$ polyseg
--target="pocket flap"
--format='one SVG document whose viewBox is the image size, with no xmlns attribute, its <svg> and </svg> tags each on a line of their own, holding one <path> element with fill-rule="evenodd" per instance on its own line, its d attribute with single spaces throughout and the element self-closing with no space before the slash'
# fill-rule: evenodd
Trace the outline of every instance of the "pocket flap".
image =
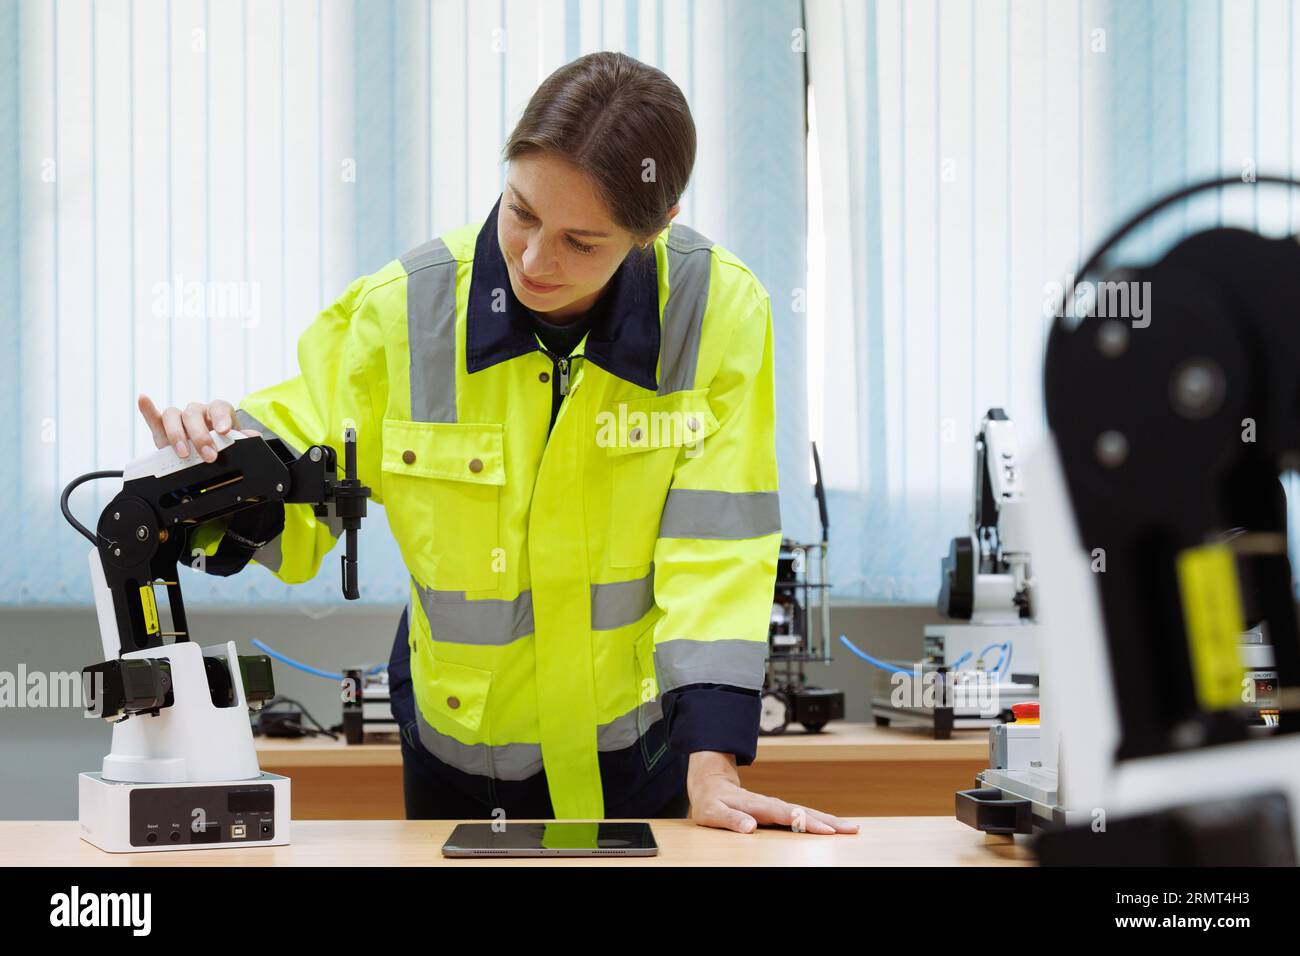
<svg viewBox="0 0 1300 956">
<path fill-rule="evenodd" d="M 609 455 L 623 455 L 635 452 L 678 447 L 693 447 L 716 431 L 719 424 L 708 401 L 707 389 L 680 390 L 666 395 L 614 402 L 600 411 L 597 432 L 597 443 L 605 447 Z"/>
<path fill-rule="evenodd" d="M 429 685 L 430 703 L 438 712 L 472 731 L 478 731 L 482 723 L 492 677 L 491 671 L 465 665 L 453 663 L 435 658 L 432 665 L 432 678 Z"/>
<path fill-rule="evenodd" d="M 499 423 L 467 423 L 419 422 L 385 419 L 383 423 L 382 471 L 416 477 L 439 478 L 488 485 L 505 485 L 503 441 L 503 425 Z"/>
</svg>

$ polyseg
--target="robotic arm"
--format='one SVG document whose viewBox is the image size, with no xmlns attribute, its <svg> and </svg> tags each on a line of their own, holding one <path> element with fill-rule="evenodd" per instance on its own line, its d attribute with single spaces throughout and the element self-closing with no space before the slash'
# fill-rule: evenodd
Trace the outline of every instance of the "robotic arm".
<svg viewBox="0 0 1300 956">
<path fill-rule="evenodd" d="M 183 460 L 169 447 L 135 460 L 122 472 L 96 472 L 76 478 L 63 492 L 61 506 L 68 521 L 94 544 L 88 556 L 105 661 L 82 670 L 87 715 L 112 722 L 112 746 L 99 772 L 82 772 L 77 779 L 81 838 L 109 852 L 195 849 L 242 845 L 281 845 L 289 842 L 290 779 L 260 770 L 248 716 L 275 694 L 269 659 L 262 655 L 240 655 L 233 641 L 202 648 L 190 638 L 177 572 L 191 529 L 204 522 L 275 503 L 310 503 L 318 516 L 338 518 L 346 537 L 341 576 L 345 598 L 357 598 L 356 534 L 371 491 L 357 480 L 356 433 L 348 428 L 344 440 L 345 476 L 339 479 L 334 449 L 315 444 L 298 458 L 277 438 L 211 434 L 218 451 L 215 461 L 205 463 L 192 448 Z M 122 476 L 124 486 L 102 512 L 94 533 L 80 524 L 67 508 L 71 492 L 84 481 Z M 162 632 L 153 589 L 166 586 L 174 631 Z"/>
<path fill-rule="evenodd" d="M 1045 510 L 1032 524 L 1046 624 L 1053 634 L 1046 673 L 1062 733 L 1061 778 L 1070 780 L 1070 805 L 1104 810 L 1111 819 L 1102 837 L 1085 823 L 1050 835 L 1039 848 L 1044 862 L 1295 863 L 1300 857 L 1300 828 L 1294 824 L 1300 794 L 1300 641 L 1279 478 L 1300 462 L 1300 330 L 1293 316 L 1300 293 L 1300 245 L 1293 236 L 1273 239 L 1240 229 L 1214 228 L 1188 237 L 1152 264 L 1127 270 L 1104 266 L 1105 255 L 1148 217 L 1194 193 L 1242 183 L 1226 178 L 1194 184 L 1144 209 L 1109 238 L 1078 274 L 1101 276 L 1095 303 L 1080 319 L 1058 318 L 1047 344 L 1044 387 L 1052 443 L 1031 465 Z M 1238 646 L 1241 632 L 1251 620 L 1265 623 L 1276 657 L 1280 725 L 1261 740 Z M 1121 306 L 1140 289 L 1148 305 L 1142 317 Z M 1260 175 L 1258 183 L 1300 186 L 1298 181 Z"/>
<path fill-rule="evenodd" d="M 356 433 L 349 428 L 344 438 L 345 477 L 337 478 L 336 452 L 329 445 L 314 445 L 296 459 L 280 439 L 211 433 L 219 454 L 210 464 L 193 452 L 183 460 L 168 447 L 135 460 L 122 472 L 96 472 L 76 478 L 63 492 L 61 504 L 66 519 L 95 545 L 89 556 L 106 661 L 83 670 L 85 686 L 99 689 L 87 706 L 88 715 L 117 720 L 140 714 L 155 714 L 175 703 L 170 665 L 166 657 L 139 657 L 132 653 L 160 647 L 168 635 L 178 643 L 190 640 L 177 569 L 190 530 L 198 524 L 270 502 L 312 504 L 317 515 L 324 516 L 331 505 L 346 535 L 341 564 L 343 593 L 348 600 L 358 598 L 356 536 L 371 491 L 356 479 Z M 124 486 L 102 512 L 93 535 L 72 516 L 67 503 L 72 491 L 86 480 L 122 476 Z M 244 692 L 250 706 L 258 707 L 274 694 L 269 658 L 262 655 L 239 655 Z M 236 698 L 229 671 L 216 657 L 204 658 L 213 703 L 220 706 Z M 162 633 L 153 588 L 165 584 L 174 631 Z"/>
<path fill-rule="evenodd" d="M 982 623 L 1012 623 L 1032 616 L 1029 593 L 1029 551 L 1022 528 L 1023 488 L 1013 424 L 1001 408 L 992 408 L 984 417 L 975 442 L 976 454 L 971 535 L 952 539 L 949 554 L 943 561 L 938 609 L 947 617 Z"/>
</svg>

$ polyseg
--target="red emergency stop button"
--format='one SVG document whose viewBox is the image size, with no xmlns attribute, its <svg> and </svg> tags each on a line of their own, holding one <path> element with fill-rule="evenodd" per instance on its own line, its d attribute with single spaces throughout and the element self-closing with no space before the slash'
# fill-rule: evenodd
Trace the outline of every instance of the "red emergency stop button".
<svg viewBox="0 0 1300 956">
<path fill-rule="evenodd" d="M 1036 701 L 1030 701 L 1013 705 L 1011 709 L 1017 723 L 1029 723 L 1038 722 L 1040 717 L 1040 704 Z"/>
</svg>

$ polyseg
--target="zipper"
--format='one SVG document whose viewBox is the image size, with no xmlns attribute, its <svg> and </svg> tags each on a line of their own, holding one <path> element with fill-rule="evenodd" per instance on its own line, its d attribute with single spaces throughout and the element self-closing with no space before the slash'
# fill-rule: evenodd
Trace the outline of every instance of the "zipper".
<svg viewBox="0 0 1300 956">
<path fill-rule="evenodd" d="M 564 398 L 570 392 L 570 371 L 575 355 L 559 356 L 547 349 L 539 343 L 539 350 L 552 361 L 553 369 L 551 378 L 552 386 L 552 407 L 548 435 L 553 428 L 561 405 Z"/>
</svg>

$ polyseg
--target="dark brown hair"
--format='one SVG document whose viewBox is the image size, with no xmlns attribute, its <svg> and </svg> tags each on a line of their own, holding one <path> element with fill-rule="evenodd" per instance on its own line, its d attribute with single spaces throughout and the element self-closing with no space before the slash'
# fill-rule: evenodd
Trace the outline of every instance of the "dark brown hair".
<svg viewBox="0 0 1300 956">
<path fill-rule="evenodd" d="M 590 176 L 610 211 L 613 221 L 643 243 L 667 227 L 669 211 L 684 192 L 693 169 L 696 147 L 696 130 L 686 99 L 676 84 L 659 70 L 620 52 L 597 52 L 580 57 L 554 71 L 533 94 L 502 152 L 506 162 L 539 150 L 556 153 Z"/>
</svg>

